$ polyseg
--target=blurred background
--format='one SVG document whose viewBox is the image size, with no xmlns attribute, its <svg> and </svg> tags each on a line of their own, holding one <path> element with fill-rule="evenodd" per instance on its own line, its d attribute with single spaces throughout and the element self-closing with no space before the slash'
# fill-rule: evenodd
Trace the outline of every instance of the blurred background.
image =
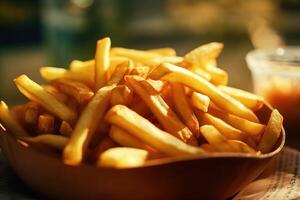
<svg viewBox="0 0 300 200">
<path fill-rule="evenodd" d="M 25 73 L 37 81 L 41 81 L 38 68 L 42 66 L 52 66 L 67 67 L 72 59 L 91 59 L 94 55 L 96 40 L 106 36 L 111 37 L 113 46 L 122 46 L 141 49 L 170 46 L 175 48 L 180 55 L 204 43 L 215 41 L 223 42 L 225 47 L 219 59 L 219 66 L 229 72 L 230 76 L 229 84 L 251 91 L 251 76 L 244 59 L 247 52 L 255 48 L 270 48 L 285 45 L 300 45 L 300 0 L 162 0 L 76 0 L 0 0 L 0 98 L 5 100 L 12 104 L 16 104 L 22 100 L 13 83 L 13 78 L 20 74 Z"/>
</svg>

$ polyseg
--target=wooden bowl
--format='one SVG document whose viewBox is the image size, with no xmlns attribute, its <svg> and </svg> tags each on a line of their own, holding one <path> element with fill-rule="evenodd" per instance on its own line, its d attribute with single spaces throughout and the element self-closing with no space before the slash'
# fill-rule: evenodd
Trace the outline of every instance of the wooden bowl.
<svg viewBox="0 0 300 200">
<path fill-rule="evenodd" d="M 267 154 L 258 156 L 254 155 L 232 153 L 212 154 L 208 156 L 197 156 L 181 158 L 166 158 L 159 161 L 139 168 L 119 169 L 98 168 L 94 166 L 84 165 L 74 167 L 63 164 L 60 158 L 38 151 L 17 140 L 9 134 L 4 132 L 0 133 L 0 145 L 5 156 L 17 175 L 34 191 L 42 197 L 48 199 L 160 199 L 201 199 L 210 200 L 225 199 L 232 196 L 256 178 L 265 168 L 270 161 L 275 156 L 282 150 L 285 140 L 285 133 L 283 129 L 280 138 L 273 151 Z M 267 105 L 257 113 L 262 122 L 267 122 L 271 110 Z"/>
</svg>

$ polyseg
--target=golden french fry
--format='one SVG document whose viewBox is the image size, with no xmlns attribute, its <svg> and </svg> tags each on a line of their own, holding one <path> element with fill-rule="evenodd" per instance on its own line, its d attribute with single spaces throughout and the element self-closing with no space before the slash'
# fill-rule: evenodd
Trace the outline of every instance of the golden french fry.
<svg viewBox="0 0 300 200">
<path fill-rule="evenodd" d="M 187 97 L 185 93 L 184 86 L 178 83 L 172 83 L 173 94 L 173 98 L 175 109 L 185 124 L 192 132 L 196 137 L 199 137 L 199 124 L 198 120 L 193 111 L 191 106 L 188 101 Z"/>
<path fill-rule="evenodd" d="M 226 72 L 223 70 L 219 68 L 209 65 L 205 65 L 205 67 L 203 67 L 203 70 L 209 74 L 210 74 L 211 78 L 211 80 L 210 80 L 213 84 L 218 85 L 227 85 L 228 81 L 228 76 L 227 72 Z"/>
<path fill-rule="evenodd" d="M 71 126 L 68 122 L 64 121 L 62 121 L 60 126 L 59 131 L 62 135 L 66 137 L 70 137 L 73 130 Z"/>
<path fill-rule="evenodd" d="M 118 85 L 112 90 L 110 100 L 110 105 L 112 106 L 120 104 L 124 105 L 128 105 L 130 104 L 133 97 L 133 92 L 128 86 L 124 85 Z"/>
<path fill-rule="evenodd" d="M 10 112 L 8 107 L 4 101 L 1 101 L 0 104 L 0 122 L 4 127 L 6 129 L 12 134 L 16 137 L 24 137 L 28 136 L 28 134 L 25 129 L 21 126 L 17 120 L 15 120 Z"/>
<path fill-rule="evenodd" d="M 133 63 L 130 61 L 126 61 L 118 65 L 112 74 L 108 82 L 107 81 L 107 85 L 112 85 L 120 83 L 124 77 L 129 71 Z"/>
<path fill-rule="evenodd" d="M 205 44 L 198 47 L 187 53 L 184 57 L 184 61 L 185 61 L 192 64 L 196 66 L 205 66 L 206 64 L 212 60 L 214 60 L 218 57 L 222 50 L 224 45 L 222 43 L 214 42 L 210 42 L 212 43 Z"/>
<path fill-rule="evenodd" d="M 210 101 L 209 97 L 200 93 L 196 92 L 192 92 L 191 98 L 191 102 L 193 106 L 200 110 L 204 112 L 208 112 L 209 104 L 210 106 Z"/>
<path fill-rule="evenodd" d="M 106 121 L 121 128 L 130 134 L 141 140 L 150 146 L 158 150 L 159 151 L 168 155 L 199 155 L 206 154 L 204 150 L 198 147 L 193 146 L 185 143 L 173 136 L 166 132 L 159 129 L 146 119 L 136 113 L 130 109 L 125 106 L 121 105 L 116 105 L 110 109 L 107 113 L 105 117 Z"/>
<path fill-rule="evenodd" d="M 36 125 L 37 124 L 40 111 L 39 105 L 35 102 L 31 101 L 26 104 L 26 106 L 24 116 L 24 120 L 26 124 L 32 125 Z"/>
<path fill-rule="evenodd" d="M 42 86 L 47 92 L 51 94 L 59 101 L 64 104 L 66 104 L 68 102 L 69 98 L 67 95 L 61 92 L 55 87 L 51 85 L 42 85 Z"/>
<path fill-rule="evenodd" d="M 153 94 L 153 95 L 162 93 L 162 92 L 165 88 L 167 86 L 166 82 L 159 80 L 145 79 L 143 80 L 147 83 L 142 84 L 145 90 L 147 90 L 149 94 Z M 134 76 L 137 77 L 139 76 Z"/>
<path fill-rule="evenodd" d="M 229 145 L 234 149 L 234 152 L 248 153 L 255 154 L 260 154 L 260 152 L 258 152 L 247 144 L 241 141 L 237 140 L 228 140 L 227 143 Z"/>
<path fill-rule="evenodd" d="M 175 49 L 167 47 L 163 48 L 159 48 L 146 50 L 149 52 L 158 54 L 164 56 L 176 56 L 176 52 Z"/>
<path fill-rule="evenodd" d="M 212 76 L 208 73 L 202 69 L 197 67 L 192 67 L 188 69 L 190 70 L 190 71 L 198 75 L 208 81 L 211 81 L 212 80 Z"/>
<path fill-rule="evenodd" d="M 44 144 L 55 148 L 59 150 L 63 150 L 63 149 L 67 143 L 68 142 L 68 138 L 60 135 L 48 134 L 42 134 L 44 135 L 40 135 L 33 137 L 22 137 L 20 138 L 26 142 L 35 143 Z"/>
<path fill-rule="evenodd" d="M 148 152 L 145 150 L 135 148 L 123 147 L 114 147 L 116 148 L 111 148 L 102 153 L 99 158 L 97 162 L 97 166 L 103 167 L 120 168 L 124 168 L 137 167 L 142 166 L 145 162 L 148 156 Z"/>
<path fill-rule="evenodd" d="M 140 63 L 148 65 L 152 67 L 156 66 L 161 63 L 164 62 L 174 63 L 178 63 L 183 61 L 183 59 L 182 57 L 172 56 L 162 56 L 159 54 L 151 52 L 149 52 L 141 50 L 129 49 L 116 47 L 111 49 L 111 54 L 116 56 L 120 56 L 129 58 L 136 62 L 140 62 Z"/>
<path fill-rule="evenodd" d="M 74 113 L 80 113 L 80 110 L 81 108 L 78 102 L 73 98 L 69 98 L 67 102 L 66 103 L 67 107 L 71 109 Z"/>
<path fill-rule="evenodd" d="M 265 128 L 265 125 L 258 123 L 252 122 L 246 119 L 227 113 L 215 109 L 211 109 L 210 112 L 211 113 L 215 116 L 216 116 L 223 120 L 227 123 L 236 128 L 254 137 L 256 137 L 262 134 Z"/>
<path fill-rule="evenodd" d="M 91 156 L 94 156 L 93 160 L 96 161 L 103 152 L 111 148 L 117 147 L 117 144 L 109 137 L 107 136 L 101 140 L 97 145 L 93 151 L 93 155 Z"/>
<path fill-rule="evenodd" d="M 215 146 L 217 146 L 221 143 L 225 143 L 227 140 L 214 126 L 210 125 L 204 125 L 200 127 L 200 130 L 205 139 L 207 140 L 209 144 L 211 144 Z"/>
<path fill-rule="evenodd" d="M 218 88 L 225 93 L 231 96 L 245 105 L 245 106 L 254 111 L 258 110 L 262 107 L 264 103 L 264 99 L 261 97 L 246 91 L 240 89 L 234 88 L 227 86 L 223 86 L 222 85 L 218 86 Z"/>
<path fill-rule="evenodd" d="M 41 134 L 49 134 L 54 133 L 54 122 L 55 118 L 52 116 L 48 114 L 41 114 L 38 119 L 38 133 Z"/>
<path fill-rule="evenodd" d="M 79 104 L 84 104 L 86 103 L 93 97 L 94 93 L 91 89 L 84 84 L 80 82 L 71 80 L 61 79 L 57 79 L 53 81 L 52 80 L 52 84 L 61 91 L 65 94 L 66 94 L 76 99 Z"/>
<path fill-rule="evenodd" d="M 150 67 L 148 66 L 136 66 L 131 70 L 130 75 L 136 75 L 142 77 L 146 79 L 150 71 Z"/>
<path fill-rule="evenodd" d="M 97 44 L 95 56 L 95 91 L 102 87 L 106 84 L 106 74 L 108 70 L 110 62 L 110 51 L 111 43 L 110 38 L 107 38 L 107 37 L 103 39 L 97 41 Z"/>
<path fill-rule="evenodd" d="M 109 105 L 109 101 L 111 90 L 116 86 L 106 86 L 99 89 L 91 100 L 87 105 L 80 116 L 74 129 L 71 135 L 70 139 L 63 152 L 63 157 L 64 163 L 71 165 L 75 165 L 80 164 L 82 160 L 85 155 L 90 139 L 94 134 L 98 124 L 101 124 L 101 122 Z"/>
<path fill-rule="evenodd" d="M 63 78 L 78 81 L 84 83 L 91 87 L 92 86 L 94 85 L 94 79 L 90 79 L 89 74 L 86 72 L 76 72 L 64 69 L 65 68 L 47 67 L 41 67 L 40 69 L 40 73 L 43 79 L 50 81 L 60 78 Z"/>
<path fill-rule="evenodd" d="M 118 66 L 123 63 L 125 62 L 129 62 L 132 63 L 131 65 L 133 65 L 133 63 L 132 62 L 129 58 L 116 56 L 111 56 L 110 58 L 110 62 L 109 67 L 106 73 L 106 79 L 107 81 L 110 80 L 111 76 L 114 72 L 117 67 Z"/>
<path fill-rule="evenodd" d="M 149 151 L 154 151 L 154 149 L 147 145 L 142 141 L 134 136 L 128 133 L 122 129 L 117 127 L 118 126 L 112 126 L 110 131 L 109 135 L 114 141 L 122 146 L 126 147 L 130 147 L 134 148 L 143 149 Z"/>
<path fill-rule="evenodd" d="M 251 110 L 246 107 L 241 103 L 230 96 L 226 94 L 221 91 L 215 86 L 209 82 L 186 69 L 177 66 L 169 63 L 163 63 L 157 67 L 151 72 L 149 77 L 155 79 L 159 79 L 168 81 L 173 82 L 178 82 L 183 84 L 197 91 L 206 95 L 218 106 L 228 112 L 255 122 L 259 122 L 258 118 Z"/>
<path fill-rule="evenodd" d="M 89 78 L 94 79 L 94 74 L 95 68 L 94 70 L 95 64 L 95 60 L 82 61 L 78 60 L 73 60 L 70 64 L 69 68 L 70 68 L 71 71 L 76 72 L 82 73 L 83 72 L 89 74 Z"/>
<path fill-rule="evenodd" d="M 58 101 L 54 96 L 49 93 L 42 87 L 30 79 L 25 75 L 20 75 L 22 76 L 17 77 L 14 81 L 21 93 L 31 100 L 39 103 L 45 109 L 57 116 L 61 119 L 68 122 L 68 123 L 73 124 L 77 118 L 76 114 L 65 105 Z"/>
<path fill-rule="evenodd" d="M 277 141 L 280 136 L 281 131 L 283 122 L 283 118 L 281 114 L 279 113 L 277 109 L 274 109 L 272 112 L 269 120 L 263 134 L 259 143 L 258 148 L 262 153 L 267 153 L 271 151 L 274 147 Z"/>
<path fill-rule="evenodd" d="M 156 94 L 151 94 L 146 88 L 151 86 L 149 82 L 142 78 L 137 76 L 126 76 L 126 80 L 134 90 L 150 109 L 164 128 L 164 129 L 183 141 L 189 144 L 197 145 L 197 141 L 195 137 L 189 129 L 181 122 L 177 116 L 174 111 L 173 112 L 160 95 Z"/>
<path fill-rule="evenodd" d="M 218 152 L 218 151 L 213 145 L 206 143 L 199 146 L 199 147 L 203 149 L 208 152 L 213 153 L 214 152 Z"/>
<path fill-rule="evenodd" d="M 240 130 L 237 129 L 228 124 L 219 118 L 216 117 L 208 113 L 204 113 L 197 111 L 195 111 L 195 113 L 198 118 L 200 125 L 202 125 L 207 124 L 212 125 L 218 129 L 218 131 L 220 131 L 222 135 L 228 139 L 238 140 L 245 141 L 247 140 L 247 135 Z"/>
</svg>

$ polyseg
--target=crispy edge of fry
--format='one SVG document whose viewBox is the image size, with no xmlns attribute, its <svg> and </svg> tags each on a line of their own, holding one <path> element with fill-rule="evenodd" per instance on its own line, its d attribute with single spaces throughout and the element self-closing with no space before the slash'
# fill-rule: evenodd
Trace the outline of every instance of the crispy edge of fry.
<svg viewBox="0 0 300 200">
<path fill-rule="evenodd" d="M 228 73 L 220 68 L 215 67 L 210 65 L 204 65 L 206 66 L 202 69 L 209 74 L 210 74 L 211 78 L 210 82 L 211 82 L 216 85 L 227 85 L 228 81 Z"/>
<path fill-rule="evenodd" d="M 155 53 L 159 54 L 163 56 L 176 56 L 176 52 L 174 48 L 166 47 L 162 48 L 158 48 L 152 49 L 148 49 L 147 52 Z"/>
<path fill-rule="evenodd" d="M 247 135 L 240 130 L 233 127 L 222 120 L 208 113 L 205 113 L 197 111 L 195 113 L 199 121 L 200 125 L 208 124 L 212 125 L 220 131 L 222 135 L 228 139 L 245 141 L 246 143 L 247 139 Z"/>
<path fill-rule="evenodd" d="M 39 114 L 38 123 L 38 133 L 41 134 L 49 134 L 54 133 L 54 122 L 55 118 L 52 115 L 48 114 L 41 114 L 40 116 Z"/>
<path fill-rule="evenodd" d="M 102 121 L 106 111 L 109 105 L 109 101 L 111 90 L 116 86 L 106 86 L 98 90 L 92 99 L 87 105 L 80 116 L 76 125 L 71 135 L 70 139 L 63 152 L 63 160 L 65 164 L 72 165 L 77 165 L 81 163 L 85 155 L 91 138 L 95 132 L 98 124 Z"/>
<path fill-rule="evenodd" d="M 97 44 L 95 56 L 95 91 L 96 91 L 105 85 L 106 79 L 106 74 L 108 70 L 110 62 L 110 52 L 111 42 L 110 38 L 107 37 L 97 41 Z"/>
<path fill-rule="evenodd" d="M 84 83 L 72 80 L 60 79 L 56 79 L 51 82 L 54 86 L 64 93 L 74 98 L 78 101 L 79 104 L 84 104 L 90 100 L 93 97 L 94 93 L 89 87 L 84 84 Z"/>
<path fill-rule="evenodd" d="M 92 76 L 94 76 L 94 72 L 95 60 L 94 59 L 86 61 L 74 60 L 72 61 L 69 66 L 70 71 L 82 73 L 80 72 L 86 72 L 91 75 L 90 76 L 91 78 L 95 78 Z"/>
<path fill-rule="evenodd" d="M 157 67 L 151 72 L 149 77 L 155 79 L 159 79 L 168 81 L 173 82 L 178 82 L 183 84 L 197 91 L 206 95 L 216 104 L 221 108 L 229 112 L 238 116 L 243 117 L 251 121 L 260 122 L 254 112 L 246 107 L 241 103 L 235 99 L 219 90 L 218 88 L 209 82 L 186 69 L 177 66 L 169 63 L 163 63 Z"/>
<path fill-rule="evenodd" d="M 70 137 L 73 130 L 73 129 L 69 123 L 65 121 L 62 121 L 60 126 L 59 131 L 62 135 L 66 137 Z"/>
<path fill-rule="evenodd" d="M 65 94 L 60 91 L 55 87 L 51 85 L 41 85 L 46 91 L 47 92 L 54 96 L 57 100 L 64 104 L 66 104 L 69 99 L 69 97 Z"/>
<path fill-rule="evenodd" d="M 146 150 L 129 147 L 115 147 L 107 150 L 102 153 L 99 158 L 97 162 L 97 166 L 103 167 L 118 168 L 125 168 L 138 167 L 143 166 L 148 156 L 148 152 Z"/>
<path fill-rule="evenodd" d="M 107 85 L 112 85 L 120 83 L 126 74 L 129 72 L 130 68 L 132 65 L 133 64 L 132 61 L 126 61 L 118 65 L 112 74 L 110 79 L 107 83 Z"/>
<path fill-rule="evenodd" d="M 68 138 L 64 136 L 52 134 L 42 134 L 44 135 L 40 135 L 33 137 L 21 137 L 20 139 L 26 142 L 38 143 L 47 145 L 55 148 L 59 150 L 63 150 L 63 149 L 67 143 L 68 142 Z"/>
<path fill-rule="evenodd" d="M 261 153 L 259 152 L 258 152 L 246 143 L 242 141 L 238 140 L 228 140 L 227 143 L 233 148 L 235 152 L 239 152 L 246 153 L 255 154 L 259 155 Z"/>
<path fill-rule="evenodd" d="M 22 76 L 17 77 L 14 81 L 21 93 L 31 100 L 38 102 L 41 105 L 47 110 L 55 115 L 56 115 L 61 119 L 66 121 L 72 124 L 74 123 L 77 117 L 77 115 L 65 105 L 58 101 L 54 96 L 49 93 L 42 87 L 41 86 L 30 79 L 25 75 L 20 75 Z"/>
<path fill-rule="evenodd" d="M 109 81 L 111 77 L 118 65 L 119 65 L 127 61 L 130 62 L 132 62 L 129 58 L 117 56 L 111 56 L 110 58 L 110 62 L 109 67 L 106 73 L 106 81 Z"/>
<path fill-rule="evenodd" d="M 140 97 L 150 109 L 164 128 L 164 129 L 183 141 L 189 144 L 196 145 L 198 144 L 196 137 L 193 134 L 185 125 L 185 124 L 181 122 L 176 114 L 168 105 L 163 99 L 160 95 L 156 94 L 154 95 L 149 93 L 149 91 L 145 89 L 145 85 L 151 87 L 150 83 L 141 77 L 135 76 L 126 76 L 125 79 L 130 85 L 133 89 Z"/>
<path fill-rule="evenodd" d="M 120 104 L 125 105 L 129 105 L 131 103 L 133 96 L 133 92 L 128 86 L 124 85 L 118 85 L 112 90 L 110 100 L 110 105 L 112 106 Z"/>
<path fill-rule="evenodd" d="M 142 141 L 139 139 L 128 133 L 122 129 L 116 126 L 112 126 L 110 130 L 109 135 L 114 141 L 122 146 L 126 147 L 130 147 L 134 148 L 143 149 L 149 151 L 154 151 L 154 149 L 147 145 Z"/>
<path fill-rule="evenodd" d="M 264 99 L 261 97 L 246 91 L 240 89 L 234 88 L 227 86 L 223 86 L 221 85 L 217 87 L 225 93 L 226 93 L 236 99 L 242 103 L 247 107 L 252 110 L 255 111 L 259 110 L 264 104 Z"/>
<path fill-rule="evenodd" d="M 0 121 L 4 128 L 8 130 L 8 131 L 16 137 L 25 137 L 30 135 L 26 132 L 26 131 L 19 123 L 18 121 L 13 118 L 7 105 L 4 101 L 0 101 Z"/>
<path fill-rule="evenodd" d="M 135 75 L 140 76 L 146 79 L 147 78 L 150 71 L 150 67 L 149 66 L 145 66 L 144 65 L 140 66 L 136 66 L 130 71 L 130 75 Z"/>
<path fill-rule="evenodd" d="M 272 112 L 266 127 L 264 132 L 261 138 L 259 143 L 258 148 L 262 153 L 266 153 L 272 150 L 272 149 L 278 140 L 278 139 L 280 136 L 281 131 L 283 122 L 283 118 L 282 116 L 277 109 L 274 109 Z"/>
<path fill-rule="evenodd" d="M 193 106 L 200 110 L 204 112 L 208 112 L 210 102 L 210 98 L 207 96 L 200 93 L 193 91 L 195 92 L 192 92 L 191 98 L 191 102 Z"/>
<path fill-rule="evenodd" d="M 110 109 L 107 113 L 105 117 L 106 121 L 121 128 L 129 133 L 133 135 L 147 144 L 152 147 L 163 153 L 165 153 L 168 155 L 202 155 L 206 152 L 201 148 L 190 145 L 187 144 L 166 132 L 159 129 L 146 119 L 144 118 L 127 107 L 122 105 L 116 105 Z"/>
<path fill-rule="evenodd" d="M 74 72 L 63 68 L 51 67 L 41 67 L 40 69 L 40 73 L 43 79 L 50 81 L 60 78 L 65 78 L 67 79 L 79 81 L 84 83 L 91 87 L 92 86 L 94 85 L 94 79 L 92 79 L 90 78 L 88 73 L 86 72 Z"/>
<path fill-rule="evenodd" d="M 253 122 L 243 118 L 236 116 L 232 114 L 227 113 L 214 109 L 210 109 L 210 114 L 211 112 L 214 116 L 218 117 L 227 123 L 236 128 L 248 134 L 253 137 L 257 137 L 262 134 L 265 128 L 265 125 L 258 123 Z"/>
<path fill-rule="evenodd" d="M 198 139 L 199 136 L 199 123 L 197 118 L 194 113 L 191 106 L 188 101 L 187 97 L 185 93 L 184 86 L 178 83 L 172 83 L 171 86 L 173 90 L 173 100 L 175 108 L 175 109 L 183 121 L 186 125 Z"/>
<path fill-rule="evenodd" d="M 223 44 L 223 43 L 216 42 L 212 42 L 210 43 L 204 44 L 192 50 L 186 54 L 185 53 L 184 60 L 184 61 L 188 62 L 194 65 L 202 66 L 206 64 L 212 60 L 214 60 L 218 57 L 222 50 L 224 45 Z"/>
</svg>

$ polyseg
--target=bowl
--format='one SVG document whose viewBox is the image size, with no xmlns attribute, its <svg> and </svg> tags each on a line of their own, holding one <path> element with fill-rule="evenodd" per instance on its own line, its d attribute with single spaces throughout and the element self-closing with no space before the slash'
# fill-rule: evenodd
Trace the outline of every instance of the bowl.
<svg viewBox="0 0 300 200">
<path fill-rule="evenodd" d="M 0 144 L 3 153 L 10 165 L 23 182 L 44 199 L 136 199 L 204 199 L 208 200 L 212 199 L 216 200 L 229 198 L 235 194 L 261 174 L 270 161 L 282 150 L 285 140 L 285 133 L 283 128 L 281 135 L 272 152 L 261 155 L 254 155 L 238 153 L 216 153 L 205 156 L 196 156 L 168 158 L 164 158 L 141 167 L 124 169 L 99 168 L 89 165 L 69 166 L 62 163 L 60 156 L 50 155 L 42 151 L 37 150 L 18 140 L 6 132 L 0 132 Z M 267 122 L 271 109 L 266 105 L 256 113 L 262 122 Z"/>
</svg>

